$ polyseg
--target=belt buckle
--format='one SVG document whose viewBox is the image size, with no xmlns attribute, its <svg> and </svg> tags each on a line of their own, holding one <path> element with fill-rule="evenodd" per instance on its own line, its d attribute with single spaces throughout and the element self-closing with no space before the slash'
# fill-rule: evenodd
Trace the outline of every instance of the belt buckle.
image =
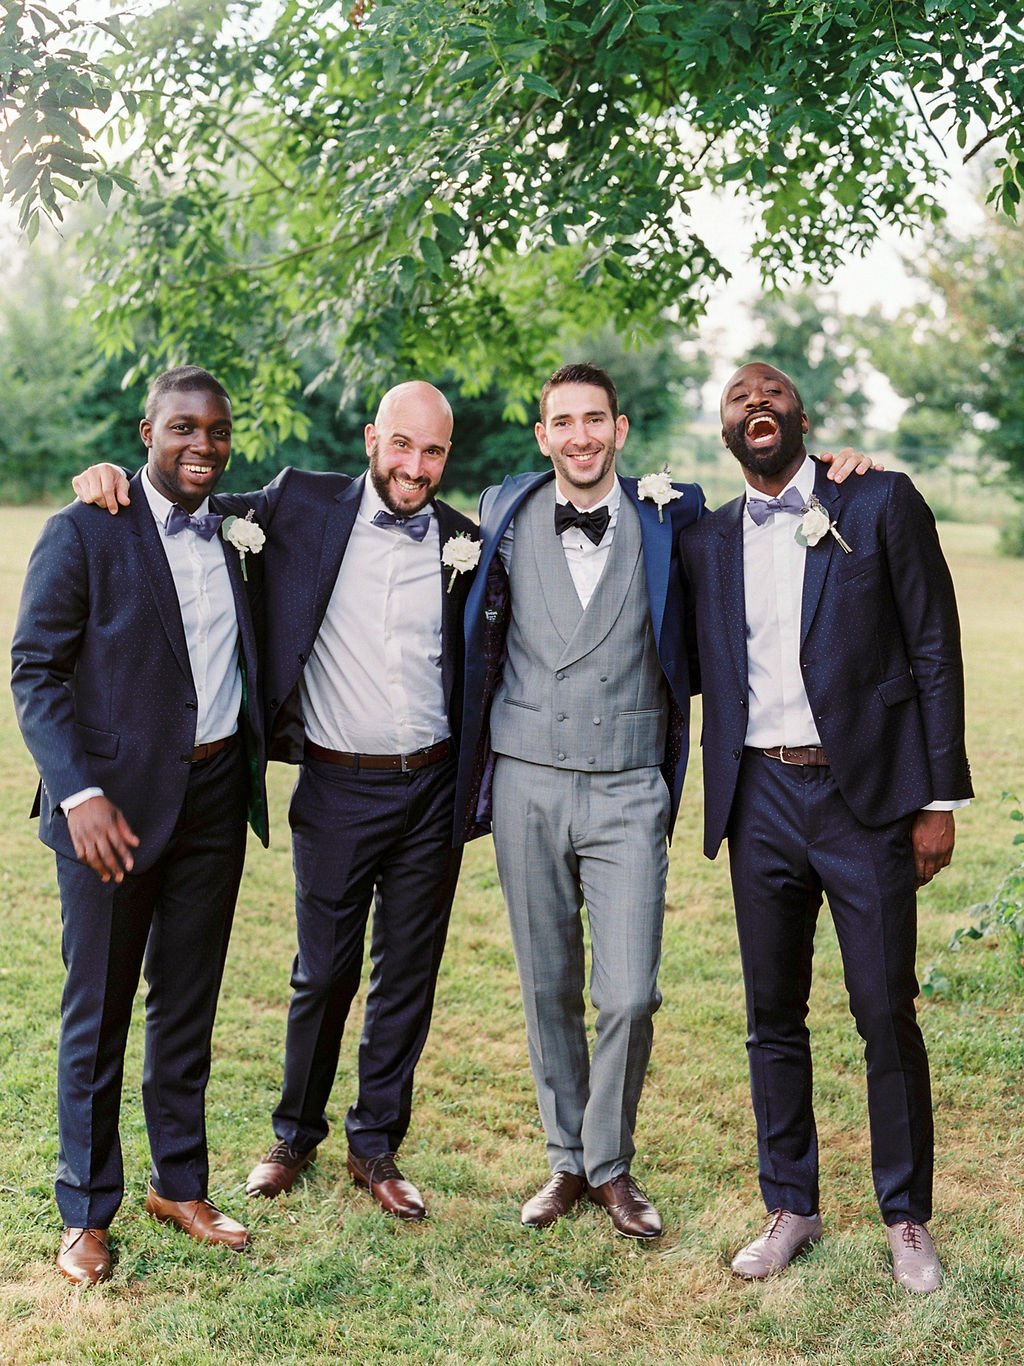
<svg viewBox="0 0 1024 1366">
<path fill-rule="evenodd" d="M 401 765 L 400 770 L 403 773 L 407 773 L 413 771 L 413 770 L 409 763 L 409 759 L 414 756 L 404 754 L 400 756 L 400 761 Z"/>
<path fill-rule="evenodd" d="M 779 759 L 782 764 L 789 766 L 800 766 L 798 761 L 787 761 L 784 756 L 786 747 L 783 745 L 779 745 Z"/>
</svg>

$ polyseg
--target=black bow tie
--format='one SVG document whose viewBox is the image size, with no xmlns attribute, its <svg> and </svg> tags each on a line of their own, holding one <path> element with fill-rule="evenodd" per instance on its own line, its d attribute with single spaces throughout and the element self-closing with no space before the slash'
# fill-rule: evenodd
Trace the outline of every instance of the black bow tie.
<svg viewBox="0 0 1024 1366">
<path fill-rule="evenodd" d="M 430 515 L 426 513 L 417 514 L 407 517 L 400 517 L 390 511 L 380 510 L 372 517 L 373 524 L 379 527 L 395 530 L 418 542 L 422 542 L 427 534 L 430 522 Z"/>
<path fill-rule="evenodd" d="M 778 511 L 800 515 L 806 510 L 802 497 L 796 488 L 787 488 L 781 497 L 769 499 L 749 498 L 747 504 L 747 511 L 756 525 L 761 526 Z"/>
<path fill-rule="evenodd" d="M 610 512 L 607 506 L 591 511 L 580 511 L 571 503 L 560 504 L 556 502 L 554 514 L 554 525 L 556 534 L 560 535 L 570 528 L 578 527 L 595 545 L 599 544 L 608 527 L 610 519 Z"/>
<path fill-rule="evenodd" d="M 165 523 L 165 531 L 168 536 L 176 535 L 186 528 L 194 532 L 203 539 L 209 541 L 215 536 L 223 520 L 223 515 L 210 513 L 199 516 L 191 515 L 177 504 L 173 504 L 168 513 Z"/>
</svg>

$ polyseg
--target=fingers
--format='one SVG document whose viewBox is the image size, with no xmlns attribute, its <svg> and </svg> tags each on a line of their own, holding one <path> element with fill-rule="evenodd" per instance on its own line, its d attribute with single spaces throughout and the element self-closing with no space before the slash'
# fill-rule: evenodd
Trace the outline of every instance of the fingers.
<svg viewBox="0 0 1024 1366">
<path fill-rule="evenodd" d="M 863 475 L 872 470 L 883 470 L 884 466 L 873 461 L 871 457 L 862 452 L 856 451 L 849 447 L 845 447 L 839 453 L 821 452 L 819 458 L 828 465 L 827 478 L 837 483 L 841 483 L 851 474 Z"/>
<path fill-rule="evenodd" d="M 68 827 L 77 857 L 94 871 L 105 882 L 122 882 L 126 873 L 130 872 L 134 864 L 132 849 L 138 847 L 139 841 L 121 811 L 104 797 L 98 795 L 82 803 L 68 813 Z"/>
<path fill-rule="evenodd" d="M 939 871 L 950 864 L 955 843 L 955 822 L 952 812 L 930 811 L 920 811 L 915 817 L 911 830 L 911 839 L 914 855 L 917 881 L 919 886 L 926 885 Z"/>
<path fill-rule="evenodd" d="M 83 503 L 105 507 L 110 514 L 115 516 L 120 506 L 130 506 L 130 501 L 128 481 L 120 468 L 110 463 L 101 463 L 90 467 L 72 478 L 72 485 L 77 496 Z"/>
</svg>

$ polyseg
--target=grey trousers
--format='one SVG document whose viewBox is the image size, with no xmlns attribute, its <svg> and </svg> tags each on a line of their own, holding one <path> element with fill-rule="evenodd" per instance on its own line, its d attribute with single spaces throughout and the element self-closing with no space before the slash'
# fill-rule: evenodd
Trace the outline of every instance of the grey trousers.
<svg viewBox="0 0 1024 1366">
<path fill-rule="evenodd" d="M 662 1001 L 657 986 L 667 869 L 668 790 L 657 767 L 594 774 L 560 770 L 499 755 L 494 778 L 494 838 L 499 876 L 508 911 L 526 1018 L 528 1047 L 552 1172 L 572 1171 L 596 1186 L 629 1169 L 634 1151 L 633 1130 L 653 1037 L 652 1016 Z M 589 1054 L 584 1017 L 585 957 L 581 908 L 586 904 L 591 940 L 590 995 L 597 1014 L 593 1054 Z"/>
</svg>

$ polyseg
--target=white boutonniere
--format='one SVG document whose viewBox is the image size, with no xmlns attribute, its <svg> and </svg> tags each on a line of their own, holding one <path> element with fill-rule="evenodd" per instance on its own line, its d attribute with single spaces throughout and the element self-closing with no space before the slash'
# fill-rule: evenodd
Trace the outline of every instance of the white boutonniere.
<svg viewBox="0 0 1024 1366">
<path fill-rule="evenodd" d="M 263 549 L 266 539 L 264 531 L 254 520 L 254 513 L 251 509 L 243 519 L 233 515 L 225 517 L 221 525 L 221 533 L 224 540 L 238 551 L 240 559 L 243 578 L 247 579 L 245 558 L 248 553 L 257 554 Z"/>
<path fill-rule="evenodd" d="M 835 523 L 816 495 L 812 493 L 800 520 L 795 536 L 796 540 L 802 545 L 813 547 L 827 534 L 831 534 L 845 553 L 852 553 L 851 548 L 840 534 Z"/>
<path fill-rule="evenodd" d="M 639 499 L 649 499 L 655 503 L 658 509 L 658 520 L 663 523 L 663 510 L 665 505 L 683 496 L 683 492 L 672 489 L 670 474 L 666 463 L 661 471 L 645 475 L 638 480 L 637 491 Z"/>
<path fill-rule="evenodd" d="M 448 539 L 442 550 L 441 563 L 452 570 L 446 591 L 450 593 L 457 575 L 475 569 L 479 561 L 481 553 L 481 543 L 469 537 L 467 533 L 461 532 Z"/>
</svg>

